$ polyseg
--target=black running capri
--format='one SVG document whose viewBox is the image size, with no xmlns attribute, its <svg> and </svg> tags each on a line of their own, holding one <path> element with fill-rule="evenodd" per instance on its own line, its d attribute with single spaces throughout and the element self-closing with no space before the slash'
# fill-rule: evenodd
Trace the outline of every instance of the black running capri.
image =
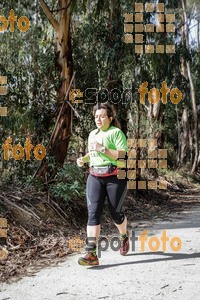
<svg viewBox="0 0 200 300">
<path fill-rule="evenodd" d="M 122 224 L 124 220 L 125 216 L 121 211 L 122 205 L 127 192 L 127 179 L 118 179 L 116 175 L 105 177 L 97 177 L 89 173 L 87 180 L 87 197 L 88 217 L 88 221 L 87 225 L 100 225 L 100 218 L 102 214 L 105 198 L 107 197 L 110 212 L 112 218 L 116 224 Z"/>
</svg>

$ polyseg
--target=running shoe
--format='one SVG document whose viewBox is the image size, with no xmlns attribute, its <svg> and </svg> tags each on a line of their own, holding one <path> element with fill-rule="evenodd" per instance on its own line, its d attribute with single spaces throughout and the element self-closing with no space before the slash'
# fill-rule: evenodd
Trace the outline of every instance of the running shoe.
<svg viewBox="0 0 200 300">
<path fill-rule="evenodd" d="M 99 261 L 97 255 L 95 255 L 91 252 L 88 252 L 84 257 L 80 257 L 78 261 L 79 264 L 83 266 L 88 266 L 99 265 Z"/>
<path fill-rule="evenodd" d="M 128 253 L 129 249 L 129 237 L 127 232 L 127 236 L 125 238 L 121 239 L 121 241 L 120 254 L 124 256 L 125 255 Z"/>
</svg>

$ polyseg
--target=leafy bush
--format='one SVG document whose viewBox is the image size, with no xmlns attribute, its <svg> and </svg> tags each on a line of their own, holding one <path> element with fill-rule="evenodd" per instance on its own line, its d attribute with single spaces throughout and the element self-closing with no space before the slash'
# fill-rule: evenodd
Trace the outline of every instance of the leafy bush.
<svg viewBox="0 0 200 300">
<path fill-rule="evenodd" d="M 55 178 L 56 182 L 50 185 L 50 191 L 52 195 L 59 199 L 62 199 L 67 203 L 76 199 L 85 197 L 85 193 L 86 185 L 85 178 L 84 174 L 77 165 L 70 163 L 68 163 L 64 165 L 63 166 L 57 174 Z"/>
</svg>

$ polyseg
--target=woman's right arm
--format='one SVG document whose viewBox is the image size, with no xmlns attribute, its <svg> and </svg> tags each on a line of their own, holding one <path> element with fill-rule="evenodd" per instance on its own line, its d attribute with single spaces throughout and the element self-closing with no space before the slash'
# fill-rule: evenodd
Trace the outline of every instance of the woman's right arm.
<svg viewBox="0 0 200 300">
<path fill-rule="evenodd" d="M 90 153 L 88 152 L 86 155 L 82 157 L 79 157 L 77 160 L 77 162 L 78 166 L 82 167 L 84 164 L 85 163 L 89 162 L 90 160 Z M 88 144 L 89 145 L 90 145 L 91 141 L 91 134 L 90 132 L 88 139 Z M 88 151 L 91 151 L 89 149 L 89 146 L 88 146 Z"/>
<path fill-rule="evenodd" d="M 78 158 L 77 161 L 78 166 L 81 167 L 85 164 L 83 163 L 86 163 L 90 161 L 90 155 L 88 152 L 85 156 L 81 157 Z"/>
<path fill-rule="evenodd" d="M 90 161 L 90 156 L 89 152 L 84 156 L 82 158 L 83 162 L 86 163 Z"/>
</svg>

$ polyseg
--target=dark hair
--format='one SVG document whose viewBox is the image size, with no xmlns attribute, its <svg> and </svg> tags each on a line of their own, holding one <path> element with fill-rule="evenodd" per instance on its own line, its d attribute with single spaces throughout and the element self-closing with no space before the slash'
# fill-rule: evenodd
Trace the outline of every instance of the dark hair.
<svg viewBox="0 0 200 300">
<path fill-rule="evenodd" d="M 116 111 L 113 105 L 112 105 L 108 103 L 96 103 L 98 104 L 93 107 L 93 116 L 95 116 L 96 111 L 100 109 L 105 109 L 107 113 L 107 115 L 110 119 L 111 116 L 113 118 L 110 124 L 110 126 L 114 126 L 119 128 L 120 130 L 121 128 L 121 126 L 118 120 L 117 121 Z"/>
</svg>

